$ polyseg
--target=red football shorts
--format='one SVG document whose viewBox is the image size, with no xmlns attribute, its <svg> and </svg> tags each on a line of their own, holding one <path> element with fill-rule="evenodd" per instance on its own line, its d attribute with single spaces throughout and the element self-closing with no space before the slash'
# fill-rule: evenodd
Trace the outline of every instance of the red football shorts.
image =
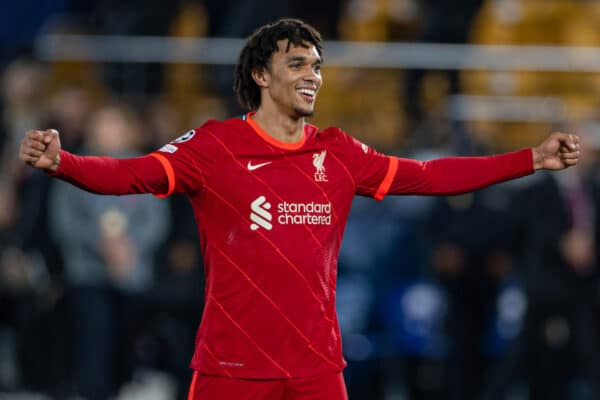
<svg viewBox="0 0 600 400">
<path fill-rule="evenodd" d="M 202 375 L 195 371 L 191 383 L 188 400 L 348 400 L 347 393 L 342 373 L 325 376 L 307 378 L 268 380 L 254 380 Z"/>
</svg>

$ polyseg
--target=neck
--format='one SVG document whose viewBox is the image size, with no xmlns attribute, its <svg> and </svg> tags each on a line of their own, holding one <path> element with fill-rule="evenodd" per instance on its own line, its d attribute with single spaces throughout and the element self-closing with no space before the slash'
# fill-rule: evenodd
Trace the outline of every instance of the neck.
<svg viewBox="0 0 600 400">
<path fill-rule="evenodd" d="M 275 139 L 282 142 L 293 143 L 300 141 L 302 139 L 304 130 L 304 118 L 302 117 L 294 118 L 279 112 L 270 112 L 266 108 L 261 106 L 252 117 L 255 122 L 268 134 Z"/>
</svg>

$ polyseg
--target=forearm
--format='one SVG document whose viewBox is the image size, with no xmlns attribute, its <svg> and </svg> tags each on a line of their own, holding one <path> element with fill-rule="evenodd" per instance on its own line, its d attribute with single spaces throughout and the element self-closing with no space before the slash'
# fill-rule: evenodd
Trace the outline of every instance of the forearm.
<svg viewBox="0 0 600 400">
<path fill-rule="evenodd" d="M 398 169 L 388 194 L 452 195 L 470 192 L 497 183 L 531 174 L 534 170 L 532 149 L 525 149 L 520 151 L 485 157 L 451 157 L 423 162 L 405 159 L 398 159 Z"/>
<path fill-rule="evenodd" d="M 108 157 L 88 156 L 77 156 L 61 149 L 60 156 L 60 163 L 56 171 L 49 171 L 48 174 L 68 182 L 84 190 L 94 193 L 116 195 L 146 193 L 161 194 L 167 191 L 168 183 L 166 174 L 159 161 L 150 156 L 125 159 L 120 159 Z"/>
</svg>

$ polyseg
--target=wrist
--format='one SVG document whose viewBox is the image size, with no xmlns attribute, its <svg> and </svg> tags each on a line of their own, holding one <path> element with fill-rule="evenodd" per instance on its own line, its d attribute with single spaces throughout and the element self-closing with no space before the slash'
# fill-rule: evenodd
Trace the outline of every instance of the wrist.
<svg viewBox="0 0 600 400">
<path fill-rule="evenodd" d="M 537 147 L 533 147 L 532 150 L 533 167 L 534 171 L 538 170 L 543 168 L 543 156 Z"/>
<path fill-rule="evenodd" d="M 61 161 L 60 152 L 60 150 L 55 157 L 52 164 L 49 168 L 52 172 L 56 172 L 58 169 Z"/>
</svg>

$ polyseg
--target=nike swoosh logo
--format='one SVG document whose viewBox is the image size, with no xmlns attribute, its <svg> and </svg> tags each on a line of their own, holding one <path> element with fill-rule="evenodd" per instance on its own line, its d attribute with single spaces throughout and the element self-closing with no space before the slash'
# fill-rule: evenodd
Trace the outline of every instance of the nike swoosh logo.
<svg viewBox="0 0 600 400">
<path fill-rule="evenodd" d="M 271 164 L 271 162 L 266 162 L 258 164 L 253 165 L 250 160 L 247 165 L 248 170 L 251 171 L 258 169 L 269 164 Z"/>
</svg>

